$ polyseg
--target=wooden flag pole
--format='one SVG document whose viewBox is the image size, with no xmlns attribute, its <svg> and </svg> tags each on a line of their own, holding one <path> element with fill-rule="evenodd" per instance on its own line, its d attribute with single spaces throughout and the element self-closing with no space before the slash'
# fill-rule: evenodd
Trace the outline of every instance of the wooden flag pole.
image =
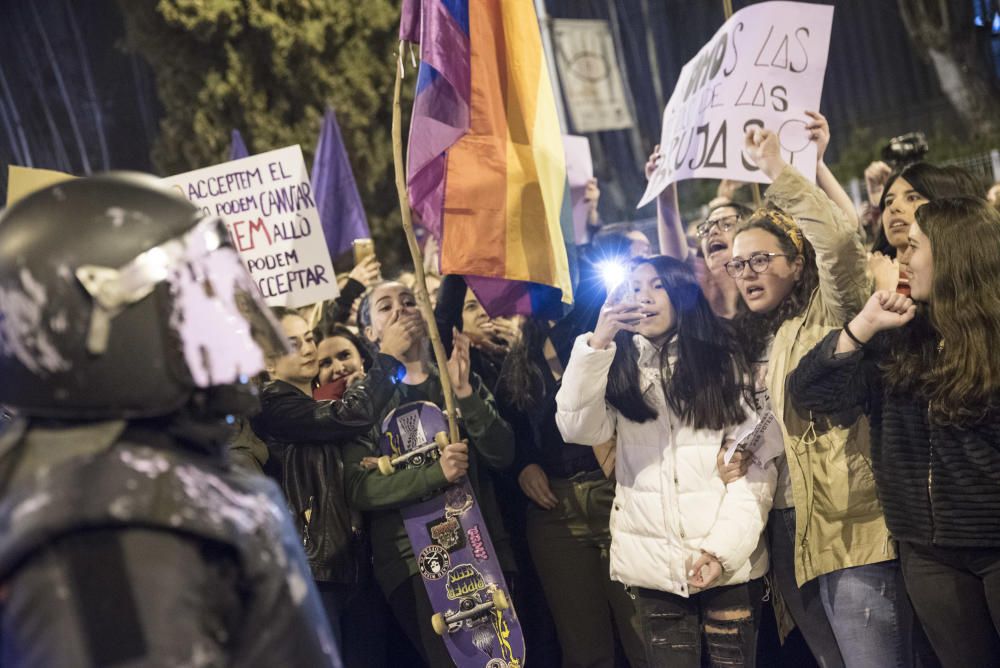
<svg viewBox="0 0 1000 668">
<path fill-rule="evenodd" d="M 413 227 L 404 167 L 401 131 L 401 112 L 400 95 L 404 64 L 403 59 L 404 42 L 400 42 L 397 63 L 392 114 L 391 136 L 392 136 L 395 179 L 403 227 L 414 266 L 416 295 L 419 307 L 427 325 L 433 352 L 438 369 L 442 390 L 444 395 L 450 442 L 458 443 L 460 436 L 455 416 L 455 399 L 447 367 L 447 359 L 430 301 L 427 286 L 422 255 L 416 239 Z"/>
<path fill-rule="evenodd" d="M 751 185 L 754 204 L 755 208 L 760 208 L 762 200 L 759 183 L 754 182 Z M 728 20 L 732 16 L 733 12 L 732 0 L 722 0 L 725 20 Z"/>
</svg>

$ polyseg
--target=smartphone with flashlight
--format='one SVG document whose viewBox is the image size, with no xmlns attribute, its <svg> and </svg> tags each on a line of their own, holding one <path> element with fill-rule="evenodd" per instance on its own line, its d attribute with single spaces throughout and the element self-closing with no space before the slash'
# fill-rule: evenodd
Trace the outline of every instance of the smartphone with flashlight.
<svg viewBox="0 0 1000 668">
<path fill-rule="evenodd" d="M 603 283 L 607 294 L 606 304 L 613 305 L 627 301 L 631 296 L 632 292 L 630 288 L 628 265 L 623 261 L 615 259 L 602 260 L 597 265 L 598 275 Z"/>
<path fill-rule="evenodd" d="M 629 280 L 623 280 L 609 290 L 607 301 L 608 305 L 627 304 L 635 304 L 634 293 Z"/>
<path fill-rule="evenodd" d="M 361 262 L 375 254 L 374 243 L 371 238 L 359 238 L 353 240 L 352 245 L 355 265 L 360 264 Z"/>
</svg>

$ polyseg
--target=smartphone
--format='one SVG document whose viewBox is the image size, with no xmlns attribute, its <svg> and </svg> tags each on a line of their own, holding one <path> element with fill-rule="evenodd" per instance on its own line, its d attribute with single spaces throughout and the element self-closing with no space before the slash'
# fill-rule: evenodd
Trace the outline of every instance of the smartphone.
<svg viewBox="0 0 1000 668">
<path fill-rule="evenodd" d="M 615 305 L 620 303 L 635 304 L 635 295 L 630 281 L 624 280 L 614 287 L 608 295 L 607 302 L 610 305 Z"/>
<path fill-rule="evenodd" d="M 367 258 L 375 254 L 374 243 L 371 238 L 359 238 L 353 240 L 352 244 L 354 259 L 354 264 L 357 265 Z"/>
</svg>

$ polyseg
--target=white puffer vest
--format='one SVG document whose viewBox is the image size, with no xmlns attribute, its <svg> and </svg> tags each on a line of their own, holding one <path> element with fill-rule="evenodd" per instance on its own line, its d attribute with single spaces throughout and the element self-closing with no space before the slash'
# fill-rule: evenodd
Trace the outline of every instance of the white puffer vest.
<svg viewBox="0 0 1000 668">
<path fill-rule="evenodd" d="M 589 347 L 589 332 L 577 339 L 557 396 L 557 423 L 565 441 L 596 446 L 617 434 L 616 467 L 617 488 L 611 519 L 611 578 L 626 584 L 687 596 L 699 590 L 688 585 L 687 571 L 704 550 L 719 559 L 724 573 L 712 586 L 739 584 L 764 575 L 768 567 L 767 547 L 762 534 L 771 505 L 777 476 L 775 464 L 751 465 L 746 476 L 725 486 L 716 467 L 720 447 L 746 426 L 736 425 L 723 431 L 697 430 L 684 426 L 665 402 L 657 349 L 641 335 L 632 337 L 639 353 L 640 383 L 645 399 L 658 410 L 658 419 L 639 424 L 625 419 L 605 401 L 608 374 L 615 352 L 614 344 L 601 351 Z"/>
</svg>

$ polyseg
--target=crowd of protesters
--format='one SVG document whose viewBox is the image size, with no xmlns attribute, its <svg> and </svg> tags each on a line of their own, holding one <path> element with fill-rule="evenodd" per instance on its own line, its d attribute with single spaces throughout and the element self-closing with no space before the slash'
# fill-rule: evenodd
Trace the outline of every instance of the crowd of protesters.
<svg viewBox="0 0 1000 668">
<path fill-rule="evenodd" d="M 823 160 L 830 130 L 822 114 L 809 113 L 818 156 L 815 185 L 784 160 L 776 134 L 755 128 L 745 136 L 745 153 L 771 182 L 759 204 L 726 182 L 688 234 L 672 187 L 658 197 L 658 255 L 642 232 L 599 228 L 596 183 L 589 185 L 591 241 L 581 248 L 580 281 L 573 310 L 560 320 L 490 316 L 459 275 L 436 279 L 430 296 L 448 360 L 443 369 L 434 362 L 412 275 L 394 272 L 368 257 L 346 275 L 338 300 L 299 310 L 273 310 L 291 352 L 269 356 L 259 383 L 260 413 L 238 421 L 228 446 L 231 464 L 271 477 L 281 489 L 345 666 L 450 665 L 399 509 L 466 477 L 474 489 L 521 621 L 532 666 L 774 666 L 798 647 L 797 661 L 823 666 L 1000 666 L 1000 334 L 1000 195 L 962 170 L 922 162 L 874 163 L 865 174 L 870 204 L 860 215 Z M 384 477 L 376 464 L 381 423 L 396 406 L 415 400 L 445 405 L 444 376 L 454 392 L 463 437 L 423 463 Z M 608 262 L 622 267 L 621 281 L 602 280 Z M 646 167 L 649 176 L 662 158 L 655 148 Z"/>
<path fill-rule="evenodd" d="M 727 183 L 688 236 L 671 187 L 658 198 L 659 256 L 639 231 L 604 231 L 590 220 L 575 308 L 560 321 L 490 317 L 460 276 L 446 276 L 431 296 L 449 360 L 446 370 L 434 365 L 411 274 L 385 282 L 372 260 L 352 271 L 337 304 L 278 315 L 295 352 L 271 362 L 262 390 L 263 410 L 232 445 L 237 454 L 258 438 L 257 456 L 240 458 L 277 479 L 285 491 L 334 630 L 349 666 L 395 665 L 403 659 L 448 666 L 448 654 L 430 624 L 431 610 L 398 509 L 466 475 L 473 482 L 524 628 L 532 664 L 572 666 L 684 666 L 777 664 L 767 653 L 792 651 L 762 637 L 765 631 L 785 640 L 797 626 L 800 649 L 819 666 L 1000 666 L 1000 417 L 1000 363 L 992 351 L 1000 332 L 1000 215 L 985 200 L 987 188 L 960 169 L 923 163 L 873 164 L 866 174 L 871 205 L 861 216 L 822 159 L 830 134 L 825 118 L 813 112 L 809 129 L 819 151 L 815 185 L 784 161 L 775 133 L 759 128 L 746 134 L 746 153 L 772 182 L 757 206 Z M 397 404 L 418 399 L 443 404 L 440 375 L 446 373 L 455 389 L 465 440 L 445 446 L 440 459 L 387 479 L 373 467 L 381 420 Z M 600 268 L 613 259 L 627 268 L 618 287 L 600 281 Z M 413 648 L 391 647 L 371 639 L 396 632 L 410 639 Z M 765 421 L 775 425 L 755 442 L 745 437 Z M 599 190 L 589 188 L 594 213 Z M 661 157 L 654 149 L 647 174 Z"/>
</svg>

